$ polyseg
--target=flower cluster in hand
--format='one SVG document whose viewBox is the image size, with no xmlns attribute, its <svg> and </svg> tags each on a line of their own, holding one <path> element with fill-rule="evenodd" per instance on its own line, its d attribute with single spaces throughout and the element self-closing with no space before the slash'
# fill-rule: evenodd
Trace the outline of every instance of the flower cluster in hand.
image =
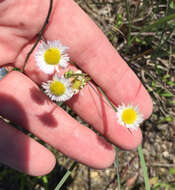
<svg viewBox="0 0 175 190">
<path fill-rule="evenodd" d="M 57 40 L 53 41 L 41 42 L 36 53 L 35 54 L 35 58 L 37 65 L 41 70 L 47 74 L 52 74 L 56 72 L 52 79 L 42 83 L 42 87 L 45 93 L 52 101 L 59 102 L 63 102 L 68 100 L 73 97 L 73 95 L 77 94 L 87 83 L 91 79 L 88 75 L 79 70 L 75 71 L 71 70 L 66 71 L 65 73 L 60 76 L 59 74 L 60 69 L 64 69 L 68 66 L 69 58 L 68 54 L 66 52 L 68 47 L 62 45 L 60 41 Z M 117 107 L 116 116 L 119 124 L 129 129 L 137 130 L 139 126 L 143 121 L 143 115 L 139 111 L 138 106 L 134 106 L 130 104 L 126 105 L 122 104 Z"/>
<path fill-rule="evenodd" d="M 60 41 L 56 40 L 54 41 L 41 42 L 35 54 L 35 58 L 37 65 L 41 71 L 42 71 L 47 74 L 51 74 L 55 73 L 55 74 L 52 79 L 42 83 L 42 87 L 45 93 L 52 101 L 59 102 L 63 102 L 69 100 L 75 94 L 79 93 L 79 92 L 87 83 L 90 79 L 87 75 L 87 74 L 82 73 L 80 70 L 76 71 L 69 70 L 60 76 L 59 71 L 68 67 L 69 57 L 67 53 L 66 54 L 68 47 L 62 45 Z"/>
</svg>

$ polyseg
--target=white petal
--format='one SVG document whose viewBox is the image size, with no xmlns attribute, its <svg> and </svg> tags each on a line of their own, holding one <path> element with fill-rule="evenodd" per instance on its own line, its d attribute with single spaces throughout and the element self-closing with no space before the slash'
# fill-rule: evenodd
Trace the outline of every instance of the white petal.
<svg viewBox="0 0 175 190">
<path fill-rule="evenodd" d="M 41 70 L 47 74 L 53 74 L 55 69 L 59 72 L 58 65 L 63 68 L 66 68 L 68 65 L 69 58 L 67 54 L 65 53 L 68 48 L 60 43 L 60 41 L 56 40 L 54 41 L 47 41 L 47 43 L 43 42 L 41 42 L 35 54 L 35 58 L 37 65 Z M 50 65 L 45 62 L 44 55 L 46 50 L 50 48 L 56 48 L 60 51 L 61 55 L 60 62 L 56 65 Z"/>
</svg>

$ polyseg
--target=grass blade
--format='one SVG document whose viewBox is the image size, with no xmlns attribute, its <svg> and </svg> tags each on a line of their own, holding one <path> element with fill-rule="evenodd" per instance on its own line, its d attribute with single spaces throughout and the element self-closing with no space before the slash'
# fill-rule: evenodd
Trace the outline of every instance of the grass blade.
<svg viewBox="0 0 175 190">
<path fill-rule="evenodd" d="M 147 26 L 146 26 L 141 30 L 140 31 L 137 35 L 132 38 L 131 41 L 132 43 L 135 39 L 136 41 L 136 38 L 141 34 L 139 33 L 146 32 L 147 32 L 155 28 L 158 28 L 169 21 L 173 19 L 175 19 L 175 13 L 170 15 L 169 15 L 159 19 L 159 20 L 154 23 Z"/>
<path fill-rule="evenodd" d="M 116 169 L 117 167 L 117 179 L 118 187 L 117 185 L 118 190 L 121 190 L 121 186 L 120 183 L 121 185 L 120 180 L 119 167 L 119 162 L 118 151 L 119 151 L 117 147 L 115 147 L 116 154 L 115 163 L 114 162 Z"/>
<path fill-rule="evenodd" d="M 142 33 L 144 31 L 145 32 L 153 29 L 154 28 L 159 28 L 157 27 L 161 26 L 169 21 L 173 19 L 175 19 L 175 13 L 170 15 L 169 15 L 159 19 L 158 21 L 154 23 L 143 28 Z"/>
<path fill-rule="evenodd" d="M 129 47 L 131 44 L 130 39 L 131 41 L 131 20 L 129 7 L 128 2 L 128 0 L 125 0 L 125 5 L 127 14 L 128 26 L 128 32 L 127 41 Z"/>
<path fill-rule="evenodd" d="M 74 162 L 69 170 L 67 170 L 67 171 L 58 184 L 54 190 L 60 190 L 60 189 L 68 178 L 71 174 L 72 171 L 76 165 L 76 162 Z"/>
<path fill-rule="evenodd" d="M 140 161 L 143 173 L 144 177 L 145 185 L 145 190 L 150 190 L 150 186 L 149 181 L 147 169 L 144 158 L 142 148 L 141 144 L 140 146 L 139 144 L 138 151 L 140 159 Z"/>
</svg>

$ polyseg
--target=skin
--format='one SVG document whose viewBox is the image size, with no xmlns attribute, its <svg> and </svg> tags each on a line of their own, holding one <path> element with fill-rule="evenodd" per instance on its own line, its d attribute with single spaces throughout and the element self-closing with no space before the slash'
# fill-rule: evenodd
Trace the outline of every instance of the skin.
<svg viewBox="0 0 175 190">
<path fill-rule="evenodd" d="M 75 120 L 67 113 L 46 97 L 40 90 L 38 86 L 41 82 L 49 79 L 49 76 L 39 70 L 34 59 L 34 52 L 31 56 L 25 68 L 25 74 L 13 70 L 0 81 L 0 114 L 5 117 L 34 134 L 41 139 L 73 159 L 94 168 L 100 169 L 108 167 L 112 164 L 115 158 L 115 152 L 112 145 L 88 128 L 79 123 Z M 138 105 L 145 120 L 149 117 L 152 111 L 152 102 L 147 92 L 137 77 L 115 50 L 100 30 L 93 22 L 80 8 L 73 0 L 54 0 L 53 10 L 46 30 L 43 36 L 48 40 L 59 40 L 64 44 L 69 47 L 69 54 L 73 62 L 85 72 L 89 74 L 93 80 L 97 83 L 116 106 L 121 103 Z M 28 1 L 24 0 L 0 0 L 0 66 L 10 65 L 21 68 L 24 62 L 26 55 L 33 45 L 46 17 L 49 6 L 49 0 L 32 0 Z M 102 95 L 98 91 L 98 95 L 90 86 L 86 85 L 80 93 L 67 102 L 70 107 L 96 130 L 112 143 L 123 149 L 128 150 L 134 149 L 141 143 L 142 137 L 140 129 L 132 132 L 117 123 L 116 114 L 106 102 Z M 55 164 L 55 159 L 52 153 L 33 139 L 1 120 L 0 121 L 0 162 L 30 175 L 44 175 L 50 172 L 53 168 Z"/>
</svg>

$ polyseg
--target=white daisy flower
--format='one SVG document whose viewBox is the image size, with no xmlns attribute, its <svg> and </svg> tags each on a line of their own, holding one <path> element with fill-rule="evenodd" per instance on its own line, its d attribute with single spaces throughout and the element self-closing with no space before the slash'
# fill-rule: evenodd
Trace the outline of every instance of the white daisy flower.
<svg viewBox="0 0 175 190">
<path fill-rule="evenodd" d="M 44 90 L 44 91 L 48 97 L 51 97 L 49 98 L 53 101 L 59 102 L 63 102 L 66 101 L 72 97 L 74 93 L 69 80 L 63 77 L 58 77 L 56 74 L 53 78 L 53 80 L 48 80 L 50 81 L 44 82 L 42 83 L 42 87 Z"/>
<path fill-rule="evenodd" d="M 129 105 L 127 105 L 127 106 L 123 104 L 121 105 L 117 108 L 117 116 L 119 124 L 125 127 L 130 129 L 137 130 L 139 126 L 143 121 L 143 116 L 139 111 L 138 107 L 137 106 Z"/>
<path fill-rule="evenodd" d="M 53 74 L 55 70 L 56 69 L 58 73 L 59 71 L 59 66 L 63 68 L 65 68 L 68 66 L 69 58 L 67 52 L 66 54 L 66 49 L 67 51 L 68 47 L 64 46 L 57 40 L 53 41 L 47 41 L 47 43 L 43 42 L 41 42 L 35 54 L 35 59 L 38 67 L 44 72 L 48 74 Z"/>
</svg>

